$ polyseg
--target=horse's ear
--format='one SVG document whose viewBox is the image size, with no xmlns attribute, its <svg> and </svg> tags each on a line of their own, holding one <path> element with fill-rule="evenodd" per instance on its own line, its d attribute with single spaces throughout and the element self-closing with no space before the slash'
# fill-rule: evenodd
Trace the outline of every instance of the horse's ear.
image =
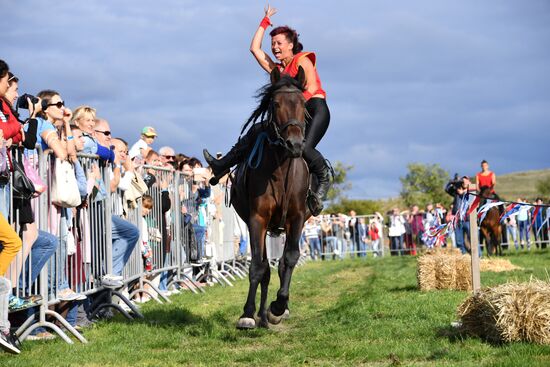
<svg viewBox="0 0 550 367">
<path fill-rule="evenodd" d="M 305 76 L 305 72 L 301 65 L 298 68 L 298 72 L 295 78 L 304 89 L 305 89 L 306 85 L 305 84 L 306 79 Z"/>
<path fill-rule="evenodd" d="M 280 79 L 281 78 L 281 74 L 279 69 L 278 67 L 274 67 L 271 72 L 270 75 L 271 83 L 273 84 L 277 83 Z"/>
</svg>

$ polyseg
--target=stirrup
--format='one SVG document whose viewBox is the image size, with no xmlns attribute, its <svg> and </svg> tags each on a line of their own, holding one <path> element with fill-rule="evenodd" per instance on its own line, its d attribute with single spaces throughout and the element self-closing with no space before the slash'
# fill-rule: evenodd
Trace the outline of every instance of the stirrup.
<svg viewBox="0 0 550 367">
<path fill-rule="evenodd" d="M 317 216 L 321 213 L 324 208 L 322 201 L 312 190 L 308 190 L 308 193 L 306 197 L 306 202 L 310 211 L 313 216 Z"/>
</svg>

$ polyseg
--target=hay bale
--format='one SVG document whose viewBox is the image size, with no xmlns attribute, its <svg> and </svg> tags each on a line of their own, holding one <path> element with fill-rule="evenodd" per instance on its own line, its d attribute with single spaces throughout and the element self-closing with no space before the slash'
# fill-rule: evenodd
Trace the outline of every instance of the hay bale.
<svg viewBox="0 0 550 367">
<path fill-rule="evenodd" d="M 471 280 L 471 274 L 470 257 L 454 253 L 435 252 L 418 257 L 417 262 L 417 277 L 420 290 L 445 289 L 449 289 L 468 290 L 472 289 Z"/>
<path fill-rule="evenodd" d="M 459 306 L 457 311 L 462 323 L 462 330 L 468 334 L 480 337 L 491 342 L 500 343 L 504 342 L 525 341 L 534 343 L 550 345 L 550 282 L 545 282 L 538 280 L 533 280 L 527 283 L 510 283 L 491 288 L 483 289 L 475 295 L 468 298 Z"/>
<path fill-rule="evenodd" d="M 421 291 L 425 291 L 435 289 L 437 284 L 436 279 L 435 258 L 432 256 L 421 256 L 417 258 L 417 275 L 418 285 Z"/>
<path fill-rule="evenodd" d="M 462 290 L 472 290 L 472 277 L 471 264 L 471 260 L 470 256 L 466 255 L 462 255 L 457 257 L 456 264 L 456 285 L 455 289 Z"/>
<path fill-rule="evenodd" d="M 456 262 L 457 256 L 444 254 L 440 254 L 435 256 L 436 262 L 436 273 L 437 289 L 454 289 L 456 285 Z"/>
<path fill-rule="evenodd" d="M 500 272 L 518 270 L 523 269 L 511 263 L 508 259 L 503 259 L 491 258 L 489 259 L 482 259 L 480 262 L 480 271 Z"/>
</svg>

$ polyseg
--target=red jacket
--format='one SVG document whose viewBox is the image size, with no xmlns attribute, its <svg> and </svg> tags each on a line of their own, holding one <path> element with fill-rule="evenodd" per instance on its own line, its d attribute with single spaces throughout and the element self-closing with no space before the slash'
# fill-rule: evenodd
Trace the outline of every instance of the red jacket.
<svg viewBox="0 0 550 367">
<path fill-rule="evenodd" d="M 21 125 L 17 119 L 14 115 L 9 105 L 2 99 L 0 99 L 0 108 L 2 112 L 6 118 L 6 122 L 0 120 L 0 129 L 2 130 L 4 139 L 7 140 L 11 138 L 14 144 L 17 144 L 22 141 L 21 129 Z"/>
</svg>

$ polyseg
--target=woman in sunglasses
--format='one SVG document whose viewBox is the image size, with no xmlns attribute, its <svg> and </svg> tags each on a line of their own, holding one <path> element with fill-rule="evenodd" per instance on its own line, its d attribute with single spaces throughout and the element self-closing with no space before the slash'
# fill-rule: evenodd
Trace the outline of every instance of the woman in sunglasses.
<svg viewBox="0 0 550 367">
<path fill-rule="evenodd" d="M 110 131 L 104 131 L 94 130 L 96 122 L 96 110 L 89 106 L 80 106 L 75 109 L 71 123 L 77 126 L 82 132 L 82 136 L 84 140 L 84 146 L 81 153 L 96 154 L 102 159 L 113 162 L 115 157 L 113 150 L 98 143 L 96 138 L 96 134 L 100 133 L 104 134 L 108 133 L 110 136 Z"/>
</svg>

